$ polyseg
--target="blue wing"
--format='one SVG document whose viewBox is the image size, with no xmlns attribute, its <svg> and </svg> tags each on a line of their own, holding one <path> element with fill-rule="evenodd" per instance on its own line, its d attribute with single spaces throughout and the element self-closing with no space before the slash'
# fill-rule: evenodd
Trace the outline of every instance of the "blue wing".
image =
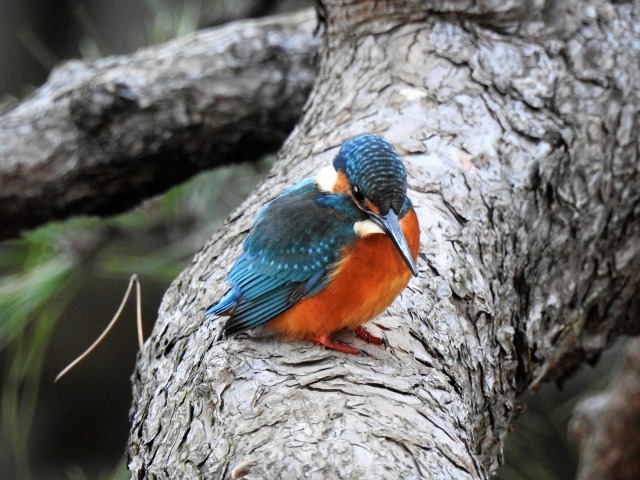
<svg viewBox="0 0 640 480">
<path fill-rule="evenodd" d="M 344 248 L 357 240 L 352 223 L 362 219 L 362 214 L 346 196 L 325 194 L 319 191 L 311 178 L 284 192 L 262 209 L 244 244 L 244 252 L 234 265 L 228 277 L 232 287 L 218 303 L 209 307 L 205 315 L 209 316 L 230 313 L 230 317 L 224 327 L 225 335 L 232 335 L 262 324 L 291 307 L 303 299 L 319 292 L 327 285 L 329 275 L 341 258 Z"/>
</svg>

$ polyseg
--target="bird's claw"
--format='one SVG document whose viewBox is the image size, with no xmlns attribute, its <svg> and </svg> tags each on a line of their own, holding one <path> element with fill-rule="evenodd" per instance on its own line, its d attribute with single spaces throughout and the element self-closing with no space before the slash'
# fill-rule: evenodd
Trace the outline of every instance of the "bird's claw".
<svg viewBox="0 0 640 480">
<path fill-rule="evenodd" d="M 318 335 L 310 338 L 310 340 L 314 341 L 330 349 L 348 354 L 369 356 L 369 354 L 365 351 L 351 346 L 344 343 L 332 340 L 329 336 Z"/>
<path fill-rule="evenodd" d="M 362 327 L 358 327 L 353 331 L 368 343 L 376 345 L 382 345 L 386 349 L 388 346 L 387 339 L 375 336 Z"/>
</svg>

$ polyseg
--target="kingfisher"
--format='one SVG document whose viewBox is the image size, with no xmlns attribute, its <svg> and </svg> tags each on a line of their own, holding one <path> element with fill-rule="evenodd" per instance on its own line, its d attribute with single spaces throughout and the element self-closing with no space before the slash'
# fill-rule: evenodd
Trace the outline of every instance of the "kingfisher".
<svg viewBox="0 0 640 480">
<path fill-rule="evenodd" d="M 228 275 L 229 289 L 221 299 L 205 311 L 205 319 L 223 315 L 229 317 L 223 327 L 223 336 L 229 337 L 264 324 L 286 339 L 314 341 L 330 349 L 350 354 L 367 354 L 362 350 L 334 340 L 331 335 L 342 329 L 350 329 L 369 343 L 381 345 L 386 343 L 363 328 L 364 324 L 385 310 L 407 285 L 412 275 L 418 274 L 416 265 L 420 234 L 417 216 L 407 193 L 406 171 L 401 158 L 390 144 L 380 136 L 365 134 L 345 141 L 331 165 L 320 170 L 317 175 L 289 188 L 262 208 L 243 245 L 243 251 Z"/>
</svg>

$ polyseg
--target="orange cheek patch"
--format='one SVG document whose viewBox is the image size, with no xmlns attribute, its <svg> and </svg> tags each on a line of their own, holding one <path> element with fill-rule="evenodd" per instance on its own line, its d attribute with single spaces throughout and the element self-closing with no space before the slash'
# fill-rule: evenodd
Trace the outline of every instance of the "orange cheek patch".
<svg viewBox="0 0 640 480">
<path fill-rule="evenodd" d="M 380 210 L 370 201 L 371 200 L 365 199 L 365 206 L 371 211 L 372 211 L 377 214 L 380 214 Z"/>
<path fill-rule="evenodd" d="M 346 175 L 342 171 L 338 171 L 335 183 L 331 192 L 335 194 L 340 193 L 347 193 L 349 190 L 348 181 Z"/>
</svg>

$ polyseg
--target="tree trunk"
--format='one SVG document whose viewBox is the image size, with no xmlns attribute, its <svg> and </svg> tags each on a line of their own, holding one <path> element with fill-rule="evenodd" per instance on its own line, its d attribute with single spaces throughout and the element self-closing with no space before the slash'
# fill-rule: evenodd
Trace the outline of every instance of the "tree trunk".
<svg viewBox="0 0 640 480">
<path fill-rule="evenodd" d="M 640 4 L 619 2 L 435 1 L 370 2 L 350 0 L 325 0 L 318 7 L 325 32 L 319 76 L 304 115 L 280 153 L 272 174 L 229 220 L 166 293 L 153 334 L 141 354 L 135 375 L 129 464 L 134 478 L 488 478 L 500 465 L 503 440 L 517 414 L 515 397 L 545 381 L 562 380 L 585 360 L 594 360 L 615 336 L 639 331 L 640 237 L 640 182 L 638 171 L 639 50 L 636 33 L 640 22 Z M 421 224 L 420 274 L 386 313 L 374 320 L 374 331 L 387 337 L 389 349 L 366 347 L 371 357 L 346 356 L 308 343 L 283 343 L 262 328 L 234 339 L 216 342 L 221 321 L 204 322 L 203 310 L 226 290 L 225 277 L 258 210 L 268 199 L 329 163 L 345 139 L 367 131 L 383 135 L 396 147 L 407 165 L 409 189 Z M 342 339 L 358 344 L 347 332 Z"/>
</svg>

